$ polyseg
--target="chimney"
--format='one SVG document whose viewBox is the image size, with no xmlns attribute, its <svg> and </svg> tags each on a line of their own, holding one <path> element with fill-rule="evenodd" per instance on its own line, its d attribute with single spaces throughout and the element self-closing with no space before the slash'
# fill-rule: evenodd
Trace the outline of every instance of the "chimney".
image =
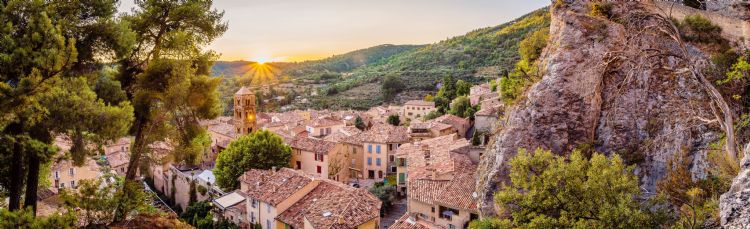
<svg viewBox="0 0 750 229">
<path fill-rule="evenodd" d="M 344 221 L 343 216 L 339 215 L 338 218 L 338 224 L 342 225 L 345 224 L 345 219 Z"/>
</svg>

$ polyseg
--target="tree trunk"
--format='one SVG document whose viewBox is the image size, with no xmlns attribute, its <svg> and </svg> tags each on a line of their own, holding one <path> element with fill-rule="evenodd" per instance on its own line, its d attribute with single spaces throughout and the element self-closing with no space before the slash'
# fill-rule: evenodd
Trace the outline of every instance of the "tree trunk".
<svg viewBox="0 0 750 229">
<path fill-rule="evenodd" d="M 31 206 L 34 215 L 36 215 L 37 207 L 37 192 L 39 183 L 40 161 L 39 157 L 37 152 L 33 152 L 32 150 L 28 150 L 27 154 L 28 158 L 28 170 L 26 183 L 26 187 L 25 202 L 24 206 L 27 207 Z"/>
<path fill-rule="evenodd" d="M 142 153 L 145 147 L 145 142 L 142 122 L 137 122 L 136 124 L 135 137 L 134 144 L 131 149 L 131 153 L 129 162 L 128 167 L 125 178 L 126 180 L 131 181 L 135 180 L 139 166 L 140 158 L 142 157 Z"/>
<path fill-rule="evenodd" d="M 9 202 L 8 209 L 12 211 L 20 209 L 21 195 L 23 183 L 23 170 L 22 166 L 23 162 L 23 147 L 21 142 L 19 138 L 15 138 L 14 141 L 13 152 L 10 171 L 11 177 L 10 185 L 9 190 Z"/>
</svg>

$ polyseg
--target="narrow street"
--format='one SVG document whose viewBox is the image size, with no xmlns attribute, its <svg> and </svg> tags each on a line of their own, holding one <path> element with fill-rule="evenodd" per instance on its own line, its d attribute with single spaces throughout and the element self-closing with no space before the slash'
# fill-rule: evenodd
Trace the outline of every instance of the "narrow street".
<svg viewBox="0 0 750 229">
<path fill-rule="evenodd" d="M 402 198 L 393 204 L 388 210 L 386 215 L 382 217 L 381 222 L 381 226 L 382 228 L 386 228 L 390 227 L 393 223 L 406 213 L 407 209 L 407 203 L 406 198 Z"/>
</svg>

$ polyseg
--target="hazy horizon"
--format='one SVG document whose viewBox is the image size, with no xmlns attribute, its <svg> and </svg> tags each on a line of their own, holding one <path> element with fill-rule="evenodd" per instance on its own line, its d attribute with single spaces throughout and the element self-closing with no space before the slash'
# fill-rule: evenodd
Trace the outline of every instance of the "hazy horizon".
<svg viewBox="0 0 750 229">
<path fill-rule="evenodd" d="M 267 61 L 290 62 L 321 59 L 361 49 L 385 44 L 402 45 L 419 45 L 435 43 L 450 37 L 462 35 L 473 30 L 501 24 L 548 5 L 549 1 L 535 0 L 509 0 L 503 1 L 481 0 L 464 1 L 450 0 L 415 0 L 404 2 L 396 0 L 370 1 L 325 0 L 317 1 L 294 0 L 272 1 L 259 1 L 223 0 L 214 2 L 214 8 L 225 11 L 225 20 L 229 25 L 227 32 L 211 44 L 210 48 L 221 54 L 220 61 Z M 119 8 L 120 12 L 129 12 L 134 5 L 132 0 L 123 0 Z"/>
</svg>

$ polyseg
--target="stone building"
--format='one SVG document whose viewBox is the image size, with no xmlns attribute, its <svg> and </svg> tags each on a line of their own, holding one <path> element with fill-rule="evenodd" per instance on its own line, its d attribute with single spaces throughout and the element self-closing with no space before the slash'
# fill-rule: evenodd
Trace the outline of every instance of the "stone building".
<svg viewBox="0 0 750 229">
<path fill-rule="evenodd" d="M 233 121 L 235 126 L 236 132 L 241 135 L 245 135 L 250 133 L 257 129 L 256 124 L 256 99 L 254 93 L 250 89 L 246 87 L 241 87 L 234 95 L 234 112 Z"/>
</svg>

